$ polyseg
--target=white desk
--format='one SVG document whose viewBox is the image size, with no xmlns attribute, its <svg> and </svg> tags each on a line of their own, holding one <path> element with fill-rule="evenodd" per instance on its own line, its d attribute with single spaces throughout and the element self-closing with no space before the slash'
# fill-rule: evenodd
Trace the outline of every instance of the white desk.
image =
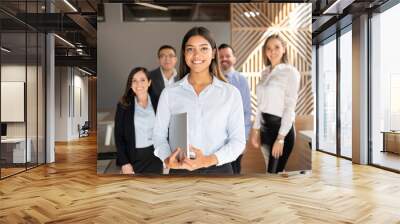
<svg viewBox="0 0 400 224">
<path fill-rule="evenodd" d="M 311 143 L 312 143 L 314 139 L 314 135 L 315 135 L 313 130 L 303 130 L 299 131 L 300 138 L 301 137 L 305 140 Z"/>
<path fill-rule="evenodd" d="M 3 149 L 3 147 L 13 147 L 12 150 L 12 163 L 20 163 L 31 162 L 31 148 L 32 142 L 30 138 L 29 139 L 28 137 L 25 143 L 25 138 L 7 138 L 5 139 L 1 139 L 2 148 L 2 152 L 8 149 Z M 27 143 L 26 152 L 25 151 L 25 145 L 27 141 Z"/>
</svg>

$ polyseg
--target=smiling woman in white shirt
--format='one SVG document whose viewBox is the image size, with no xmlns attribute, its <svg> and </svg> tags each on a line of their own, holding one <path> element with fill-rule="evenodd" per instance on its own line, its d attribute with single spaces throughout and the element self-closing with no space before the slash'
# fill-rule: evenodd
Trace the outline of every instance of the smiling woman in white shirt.
<svg viewBox="0 0 400 224">
<path fill-rule="evenodd" d="M 262 73 L 260 81 L 256 88 L 257 101 L 258 105 L 255 120 L 251 134 L 251 143 L 256 147 L 260 146 L 264 156 L 267 172 L 272 173 L 277 173 L 283 171 L 294 146 L 295 134 L 293 123 L 295 118 L 295 109 L 297 101 L 300 82 L 300 74 L 296 68 L 288 64 L 286 44 L 284 40 L 278 35 L 274 34 L 267 38 L 263 47 L 263 57 L 266 68 Z"/>
<path fill-rule="evenodd" d="M 186 33 L 183 39 L 181 48 L 180 81 L 164 89 L 160 97 L 153 136 L 156 156 L 160 158 L 170 170 L 170 174 L 234 174 L 230 162 L 235 161 L 245 148 L 245 129 L 241 96 L 239 91 L 233 86 L 227 83 L 219 67 L 217 46 L 209 31 L 203 27 L 194 27 Z M 188 114 L 189 127 L 188 134 L 190 149 L 195 155 L 195 159 L 183 158 L 180 155 L 183 149 L 171 149 L 167 139 L 169 123 L 172 115 L 185 112 Z"/>
</svg>

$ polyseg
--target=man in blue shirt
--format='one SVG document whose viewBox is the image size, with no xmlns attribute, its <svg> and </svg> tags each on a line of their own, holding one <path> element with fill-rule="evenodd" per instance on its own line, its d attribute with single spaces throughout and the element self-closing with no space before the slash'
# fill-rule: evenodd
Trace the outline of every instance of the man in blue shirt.
<svg viewBox="0 0 400 224">
<path fill-rule="evenodd" d="M 226 44 L 221 44 L 218 48 L 219 57 L 222 71 L 227 78 L 230 84 L 236 87 L 240 92 L 242 98 L 244 115 L 244 121 L 246 141 L 248 140 L 249 135 L 251 128 L 251 103 L 250 92 L 247 80 L 242 74 L 234 69 L 234 66 L 236 62 L 236 59 L 234 55 L 234 50 L 230 45 Z M 235 174 L 240 174 L 241 166 L 241 162 L 242 154 L 237 159 L 237 160 L 231 163 L 233 170 Z"/>
</svg>

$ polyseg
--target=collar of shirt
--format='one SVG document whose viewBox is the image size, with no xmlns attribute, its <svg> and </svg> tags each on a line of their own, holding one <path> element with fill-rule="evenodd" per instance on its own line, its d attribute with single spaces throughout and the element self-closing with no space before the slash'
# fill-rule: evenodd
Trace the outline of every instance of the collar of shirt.
<svg viewBox="0 0 400 224">
<path fill-rule="evenodd" d="M 165 76 L 162 68 L 160 66 L 160 69 L 164 82 L 170 82 L 172 81 L 173 83 L 177 75 L 177 73 L 176 69 L 173 70 L 173 74 L 170 78 L 169 81 Z"/>
<path fill-rule="evenodd" d="M 135 103 L 135 108 L 139 108 L 145 110 L 150 109 L 148 108 L 152 106 L 151 100 L 149 94 L 147 94 L 148 98 L 148 102 L 146 108 L 144 108 L 140 105 L 139 104 L 137 98 L 137 96 L 134 97 Z"/>
<path fill-rule="evenodd" d="M 179 83 L 179 85 L 183 87 L 185 89 L 195 92 L 193 86 L 189 83 L 188 78 L 189 74 L 186 74 Z M 223 86 L 222 81 L 217 78 L 216 76 L 212 76 L 212 83 L 208 86 L 201 92 L 207 92 L 205 90 L 209 89 L 209 87 L 213 87 L 213 86 L 221 88 L 223 88 Z"/>
<path fill-rule="evenodd" d="M 223 71 L 223 74 L 227 77 L 234 73 L 235 71 L 234 67 L 231 67 L 231 68 L 225 71 Z"/>
<path fill-rule="evenodd" d="M 265 70 L 261 73 L 264 75 L 267 75 L 275 71 L 276 70 L 280 70 L 280 69 L 288 67 L 288 65 L 284 63 L 281 63 L 277 65 L 271 70 L 271 65 L 267 66 Z"/>
<path fill-rule="evenodd" d="M 230 83 L 232 84 L 240 82 L 239 81 L 239 77 L 240 73 L 234 69 L 232 69 L 226 73 L 225 76 L 229 82 Z"/>
</svg>

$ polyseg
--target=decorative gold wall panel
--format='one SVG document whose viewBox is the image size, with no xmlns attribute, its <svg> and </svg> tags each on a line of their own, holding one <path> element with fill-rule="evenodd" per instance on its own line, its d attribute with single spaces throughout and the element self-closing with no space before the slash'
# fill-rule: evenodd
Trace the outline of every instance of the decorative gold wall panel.
<svg viewBox="0 0 400 224">
<path fill-rule="evenodd" d="M 311 3 L 241 3 L 239 4 L 231 4 L 231 12 L 232 46 L 235 50 L 237 59 L 236 67 L 246 75 L 251 89 L 253 114 L 255 113 L 256 103 L 255 87 L 260 79 L 260 74 L 264 67 L 262 57 L 262 46 L 268 36 L 274 33 L 278 33 L 287 43 L 289 63 L 296 67 L 301 74 L 301 83 L 299 93 L 299 98 L 296 110 L 297 115 L 308 115 L 313 113 L 313 99 L 311 79 L 312 55 L 311 16 L 311 11 L 312 7 Z M 256 16 L 251 16 L 251 12 Z"/>
</svg>

